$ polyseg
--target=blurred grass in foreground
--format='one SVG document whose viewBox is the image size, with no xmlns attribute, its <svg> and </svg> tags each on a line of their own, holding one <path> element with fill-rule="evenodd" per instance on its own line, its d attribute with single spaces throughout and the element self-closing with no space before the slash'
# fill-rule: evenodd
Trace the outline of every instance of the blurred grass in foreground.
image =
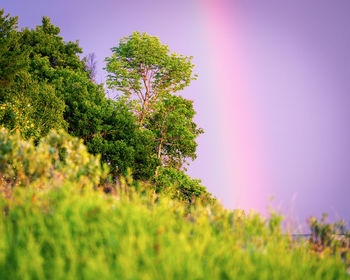
<svg viewBox="0 0 350 280">
<path fill-rule="evenodd" d="M 142 194 L 122 183 L 116 195 L 107 195 L 100 191 L 86 190 L 82 191 L 73 184 L 66 184 L 39 191 L 30 187 L 16 190 L 11 199 L 1 199 L 0 205 L 2 213 L 0 220 L 0 279 L 191 279 L 348 279 L 345 262 L 339 254 L 326 250 L 319 255 L 306 240 L 297 242 L 279 232 L 279 216 L 266 220 L 253 213 L 246 216 L 240 211 L 230 212 L 219 206 L 203 206 L 199 204 L 189 207 L 180 202 L 160 197 L 153 192 L 143 191 Z"/>
<path fill-rule="evenodd" d="M 117 184 L 106 183 L 104 174 L 99 168 L 95 158 L 88 154 L 80 142 L 53 134 L 36 147 L 2 131 L 0 139 L 0 169 L 2 176 L 0 183 L 0 279 L 194 279 L 350 279 L 346 270 L 349 265 L 349 249 L 346 244 L 315 236 L 313 240 L 295 241 L 290 235 L 282 234 L 280 225 L 282 217 L 272 212 L 269 220 L 252 212 L 246 215 L 241 211 L 229 211 L 217 203 L 203 204 L 198 200 L 192 204 L 184 201 L 169 198 L 169 192 L 159 192 L 150 184 L 133 181 L 131 177 L 121 178 Z M 325 224 L 314 224 L 317 233 L 331 233 Z M 315 249 L 315 241 L 323 248 Z"/>
</svg>

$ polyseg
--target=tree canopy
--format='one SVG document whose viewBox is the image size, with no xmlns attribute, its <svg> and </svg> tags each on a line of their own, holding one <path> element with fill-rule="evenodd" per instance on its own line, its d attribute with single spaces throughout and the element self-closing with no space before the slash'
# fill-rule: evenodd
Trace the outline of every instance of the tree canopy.
<svg viewBox="0 0 350 280">
<path fill-rule="evenodd" d="M 203 131 L 194 121 L 195 112 L 193 106 L 193 102 L 175 94 L 190 84 L 197 77 L 193 73 L 194 66 L 191 62 L 192 57 L 187 57 L 170 52 L 168 46 L 162 45 L 158 38 L 145 33 L 135 32 L 131 35 L 120 40 L 119 46 L 112 48 L 113 55 L 106 59 L 107 85 L 123 94 L 113 99 L 107 98 L 104 85 L 95 83 L 95 57 L 80 58 L 83 52 L 77 42 L 65 42 L 60 35 L 60 28 L 52 24 L 49 18 L 43 17 L 42 24 L 32 29 L 17 30 L 17 18 L 10 17 L 0 10 L 0 123 L 11 133 L 19 133 L 26 139 L 30 139 L 37 143 L 49 134 L 51 130 L 64 131 L 73 136 L 81 138 L 90 153 L 101 156 L 101 161 L 106 164 L 113 178 L 127 173 L 130 168 L 134 178 L 154 182 L 159 174 L 175 174 L 172 170 L 180 172 L 170 180 L 180 180 L 184 175 L 184 163 L 196 158 L 197 138 Z M 195 184 L 194 190 L 202 190 Z M 186 200 L 191 195 L 186 191 Z"/>
<path fill-rule="evenodd" d="M 138 127 L 150 131 L 154 138 L 154 156 L 160 160 L 160 165 L 181 169 L 187 159 L 196 159 L 196 139 L 199 134 L 204 133 L 202 129 L 198 128 L 193 119 L 195 112 L 193 108 L 193 102 L 175 94 L 190 84 L 197 77 L 193 73 L 194 66 L 191 62 L 192 57 L 188 57 L 170 52 L 169 47 L 160 43 L 159 37 L 151 36 L 146 33 L 134 32 L 133 34 L 120 40 L 118 46 L 112 48 L 112 55 L 104 60 L 108 63 L 105 68 L 108 72 L 107 83 L 111 89 L 117 90 L 126 100 L 137 118 Z"/>
<path fill-rule="evenodd" d="M 155 111 L 151 116 L 146 127 L 154 133 L 157 146 L 157 158 L 161 159 L 164 166 L 171 166 L 175 168 L 181 168 L 186 161 L 187 157 L 193 160 L 196 158 L 196 152 L 197 144 L 195 140 L 199 134 L 203 133 L 202 128 L 197 128 L 197 124 L 192 120 L 196 112 L 193 110 L 193 102 L 182 97 L 168 94 L 168 96 L 159 101 Z"/>
<path fill-rule="evenodd" d="M 118 46 L 111 49 L 113 53 L 111 57 L 106 58 L 107 65 L 106 69 L 109 73 L 107 79 L 107 84 L 112 88 L 114 88 L 123 93 L 128 98 L 136 100 L 134 108 L 138 116 L 138 122 L 141 127 L 148 114 L 154 110 L 155 103 L 168 94 L 178 92 L 190 84 L 191 80 L 196 78 L 192 71 L 194 66 L 191 62 L 192 57 L 187 57 L 174 53 L 170 53 L 168 46 L 162 45 L 158 37 L 149 35 L 146 33 L 134 32 L 133 34 L 120 40 Z"/>
<path fill-rule="evenodd" d="M 55 94 L 55 88 L 45 79 L 39 79 L 36 73 L 41 73 L 38 61 L 44 59 L 37 56 L 36 60 L 32 55 L 33 51 L 28 40 L 25 39 L 25 33 L 29 31 L 17 32 L 17 18 L 13 18 L 8 15 L 4 15 L 4 11 L 0 10 L 0 28 L 1 32 L 0 39 L 0 69 L 1 67 L 0 98 L 1 106 L 0 121 L 3 125 L 12 131 L 18 130 L 27 138 L 32 137 L 35 139 L 45 136 L 52 129 L 66 128 L 66 123 L 63 118 L 63 114 L 65 107 L 64 101 Z"/>
<path fill-rule="evenodd" d="M 25 68 L 27 61 L 27 52 L 20 48 L 19 38 L 21 37 L 17 31 L 17 27 L 18 17 L 12 17 L 11 18 L 9 14 L 5 15 L 3 8 L 0 12 L 0 98 L 3 99 L 3 89 L 9 87 L 12 83 L 15 76 Z"/>
</svg>

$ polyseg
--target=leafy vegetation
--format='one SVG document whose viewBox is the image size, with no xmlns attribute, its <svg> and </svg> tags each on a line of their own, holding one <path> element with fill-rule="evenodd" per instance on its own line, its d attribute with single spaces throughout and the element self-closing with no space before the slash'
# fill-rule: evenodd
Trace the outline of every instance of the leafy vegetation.
<svg viewBox="0 0 350 280">
<path fill-rule="evenodd" d="M 289 237 L 281 234 L 275 229 L 271 230 L 266 220 L 253 213 L 246 216 L 239 212 L 230 212 L 218 207 L 192 206 L 190 210 L 181 203 L 158 196 L 147 190 L 135 192 L 134 188 L 122 183 L 115 196 L 107 196 L 100 192 L 86 191 L 82 192 L 77 190 L 77 185 L 67 184 L 41 192 L 31 188 L 22 189 L 16 193 L 10 201 L 2 199 L 0 203 L 3 214 L 0 218 L 0 279 L 7 279 L 90 279 L 286 279 L 349 279 L 343 260 L 327 252 L 322 255 L 314 253 L 306 241 L 296 242 Z"/>
<path fill-rule="evenodd" d="M 112 48 L 113 56 L 106 58 L 107 64 L 106 69 L 109 73 L 107 82 L 111 88 L 115 88 L 124 93 L 127 98 L 137 100 L 134 103 L 134 108 L 138 117 L 138 123 L 141 127 L 148 115 L 153 111 L 157 101 L 161 100 L 165 95 L 181 90 L 190 84 L 191 81 L 197 77 L 191 72 L 194 66 L 191 62 L 192 57 L 186 57 L 174 53 L 170 53 L 168 46 L 162 45 L 160 41 L 157 37 L 148 35 L 147 33 L 134 32 L 133 34 L 120 40 L 119 46 Z"/>
<path fill-rule="evenodd" d="M 122 94 L 113 100 L 106 97 L 104 86 L 96 84 L 93 57 L 80 59 L 81 50 L 77 43 L 64 41 L 59 35 L 61 30 L 44 17 L 41 25 L 33 29 L 17 30 L 17 18 L 10 17 L 0 10 L 0 144 L 0 279 L 242 279 L 348 279 L 350 263 L 350 237 L 343 224 L 330 225 L 313 219 L 310 222 L 312 234 L 310 240 L 295 241 L 290 235 L 281 233 L 281 216 L 273 212 L 268 220 L 252 212 L 247 215 L 240 210 L 230 211 L 223 208 L 198 180 L 187 176 L 185 165 L 196 158 L 197 138 L 203 131 L 194 121 L 193 102 L 175 94 L 195 79 L 191 58 L 174 54 L 155 37 L 136 32 L 120 41 L 119 46 L 112 48 L 113 54 L 107 59 L 108 85 Z"/>
<path fill-rule="evenodd" d="M 332 250 L 315 251 L 314 246 L 307 240 L 295 241 L 291 236 L 281 233 L 280 227 L 281 217 L 272 213 L 271 218 L 266 219 L 253 212 L 246 215 L 241 211 L 228 211 L 214 201 L 210 204 L 197 200 L 191 202 L 173 199 L 165 192 L 157 192 L 152 185 L 133 180 L 132 177 L 121 178 L 112 188 L 112 194 L 104 194 L 111 183 L 100 183 L 104 173 L 95 157 L 87 153 L 80 140 L 51 133 L 36 146 L 30 141 L 23 140 L 18 134 L 12 135 L 2 129 L 0 139 L 1 171 L 3 175 L 0 196 L 0 279 L 94 279 L 98 278 L 111 279 L 302 279 L 349 279 L 345 266 L 349 264 L 349 247 L 344 255 L 343 247 L 334 246 Z M 22 164 L 8 165 L 10 159 Z M 170 176 L 176 176 L 175 172 L 164 174 L 171 180 Z M 180 173 L 184 185 L 189 184 Z M 28 161 L 36 161 L 34 165 L 28 165 Z"/>
<path fill-rule="evenodd" d="M 330 252 L 333 254 L 339 254 L 342 259 L 350 266 L 350 230 L 346 231 L 345 221 L 343 220 L 332 224 L 326 223 L 326 219 L 327 215 L 325 213 L 319 222 L 315 217 L 311 217 L 309 221 L 311 233 L 310 239 L 309 240 L 312 245 L 313 250 L 322 255 L 325 251 Z"/>
<path fill-rule="evenodd" d="M 132 169 L 134 179 L 153 181 L 159 167 L 167 166 L 181 170 L 187 159 L 196 159 L 196 137 L 204 131 L 196 126 L 193 120 L 195 113 L 191 101 L 172 94 L 186 87 L 195 77 L 192 72 L 191 58 L 169 53 L 169 48 L 161 44 L 158 38 L 135 32 L 129 37 L 122 39 L 119 46 L 112 49 L 114 53 L 108 60 L 107 67 L 109 73 L 108 84 L 124 94 L 115 100 L 107 99 L 104 87 L 95 83 L 92 79 L 90 67 L 78 56 L 83 52 L 76 42 L 65 42 L 59 35 L 60 29 L 50 23 L 50 19 L 44 17 L 41 25 L 33 29 L 17 30 L 17 18 L 8 17 L 2 10 L 1 19 L 3 34 L 1 41 L 5 55 L 8 59 L 0 63 L 4 74 L 0 102 L 1 109 L 0 124 L 12 131 L 18 131 L 26 138 L 38 141 L 53 129 L 58 130 L 63 129 L 71 135 L 82 138 L 90 153 L 101 155 L 102 162 L 107 163 L 113 177 L 126 174 L 127 170 Z M 137 94 L 144 97 L 136 101 L 131 97 Z M 16 60 L 16 65 L 12 66 L 11 60 Z M 8 52 L 10 44 L 14 51 Z"/>
<path fill-rule="evenodd" d="M 36 186 L 41 189 L 48 185 L 68 180 L 69 182 L 78 183 L 81 189 L 87 185 L 96 186 L 107 177 L 107 167 L 100 164 L 99 156 L 94 156 L 88 153 L 85 145 L 83 145 L 82 141 L 67 134 L 62 131 L 59 134 L 54 131 L 50 132 L 46 137 L 42 138 L 36 146 L 32 140 L 23 140 L 19 134 L 11 134 L 3 128 L 0 132 L 0 150 L 1 154 L 0 161 L 0 171 L 2 183 L 8 194 L 18 187 L 25 187 L 29 185 Z"/>
</svg>

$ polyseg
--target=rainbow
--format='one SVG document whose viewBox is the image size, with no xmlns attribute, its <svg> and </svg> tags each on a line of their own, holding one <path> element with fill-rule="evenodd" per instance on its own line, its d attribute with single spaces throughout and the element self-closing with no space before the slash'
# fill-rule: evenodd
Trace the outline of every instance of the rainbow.
<svg viewBox="0 0 350 280">
<path fill-rule="evenodd" d="M 206 50 L 210 55 L 209 60 L 210 73 L 211 78 L 205 88 L 205 95 L 213 99 L 213 114 L 220 114 L 215 118 L 218 123 L 218 135 L 214 136 L 220 138 L 215 141 L 220 143 L 215 151 L 221 158 L 222 165 L 214 167 L 218 175 L 222 177 L 220 183 L 229 184 L 229 196 L 224 204 L 231 208 L 240 208 L 246 211 L 253 209 L 265 213 L 268 202 L 266 193 L 268 182 L 262 154 L 264 150 L 259 141 L 261 133 L 259 125 L 259 120 L 256 115 L 257 106 L 249 89 L 249 78 L 243 75 L 244 64 L 239 55 L 240 51 L 239 41 L 235 39 L 238 30 L 234 18 L 235 12 L 232 3 L 228 0 L 196 0 L 197 5 L 201 39 L 206 43 Z"/>
</svg>

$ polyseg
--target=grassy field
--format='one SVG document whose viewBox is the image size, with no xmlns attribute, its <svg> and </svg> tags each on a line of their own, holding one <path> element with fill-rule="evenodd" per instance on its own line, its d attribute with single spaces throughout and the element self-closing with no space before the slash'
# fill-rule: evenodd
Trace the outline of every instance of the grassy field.
<svg viewBox="0 0 350 280">
<path fill-rule="evenodd" d="M 342 239 L 333 238 L 333 232 L 344 232 L 343 224 L 331 225 L 312 219 L 311 224 L 313 235 L 311 240 L 296 240 L 290 235 L 281 232 L 281 216 L 271 212 L 269 220 L 254 213 L 245 214 L 241 211 L 228 211 L 214 200 L 197 199 L 197 201 L 176 199 L 176 193 L 181 191 L 176 185 L 160 190 L 150 183 L 134 181 L 131 176 L 119 179 L 114 185 L 107 177 L 105 167 L 101 167 L 98 157 L 90 155 L 80 140 L 60 133 L 52 132 L 37 145 L 5 130 L 0 130 L 0 280 L 32 279 L 214 279 L 350 279 L 347 269 L 350 265 L 349 233 Z"/>
<path fill-rule="evenodd" d="M 349 279 L 346 269 L 346 265 L 339 255 L 328 250 L 318 254 L 307 241 L 293 241 L 291 237 L 280 233 L 280 217 L 276 215 L 267 221 L 253 213 L 246 215 L 239 211 L 231 212 L 224 209 L 219 205 L 211 206 L 202 206 L 198 204 L 191 207 L 181 202 L 160 197 L 151 191 L 135 191 L 124 183 L 119 187 L 115 195 L 106 195 L 102 191 L 82 190 L 72 183 L 59 186 L 52 186 L 43 190 L 36 188 L 19 188 L 8 197 L 1 198 L 0 235 L 0 279 Z"/>
</svg>

